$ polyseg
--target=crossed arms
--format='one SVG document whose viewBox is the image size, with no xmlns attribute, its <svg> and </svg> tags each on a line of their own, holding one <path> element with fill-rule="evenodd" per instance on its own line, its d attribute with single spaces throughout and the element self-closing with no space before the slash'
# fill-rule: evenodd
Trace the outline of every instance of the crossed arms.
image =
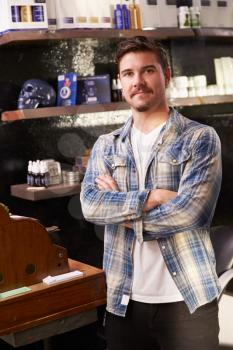
<svg viewBox="0 0 233 350">
<path fill-rule="evenodd" d="M 81 195 L 81 201 L 83 213 L 87 220 L 101 225 L 112 224 L 124 224 L 129 221 L 134 225 L 141 220 L 145 231 L 149 232 L 153 238 L 164 237 L 186 230 L 190 230 L 200 228 L 209 228 L 214 212 L 220 188 L 221 180 L 221 160 L 220 143 L 215 131 L 211 128 L 205 128 L 200 133 L 194 145 L 192 145 L 191 155 L 185 167 L 180 180 L 178 191 L 170 191 L 165 188 L 161 189 L 155 189 L 135 190 L 127 192 L 119 191 L 117 183 L 107 172 L 103 159 L 103 152 L 106 142 L 110 141 L 103 138 L 98 140 L 94 148 L 82 186 Z"/>
</svg>

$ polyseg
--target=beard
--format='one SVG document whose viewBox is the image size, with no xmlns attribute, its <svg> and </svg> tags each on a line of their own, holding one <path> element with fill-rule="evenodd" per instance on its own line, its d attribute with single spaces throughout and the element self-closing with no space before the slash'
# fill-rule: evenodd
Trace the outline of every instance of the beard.
<svg viewBox="0 0 233 350">
<path fill-rule="evenodd" d="M 137 91 L 133 92 L 130 96 L 130 101 L 127 102 L 131 105 L 132 109 L 133 107 L 136 111 L 140 112 L 144 112 L 148 111 L 151 107 L 151 102 L 150 97 L 152 96 L 153 92 L 150 88 L 146 87 L 140 87 L 140 89 L 139 90 L 145 94 L 145 96 L 141 98 L 137 99 L 134 102 L 134 97 L 137 93 Z M 148 98 L 149 95 L 149 100 Z"/>
<path fill-rule="evenodd" d="M 141 112 L 145 112 L 149 110 L 150 108 L 151 107 L 147 104 L 143 104 L 145 105 L 137 106 L 133 107 L 136 111 Z"/>
<path fill-rule="evenodd" d="M 130 101 L 130 104 L 132 108 L 139 112 L 145 112 L 150 110 L 154 103 L 154 101 L 153 101 L 149 99 L 149 100 Z"/>
</svg>

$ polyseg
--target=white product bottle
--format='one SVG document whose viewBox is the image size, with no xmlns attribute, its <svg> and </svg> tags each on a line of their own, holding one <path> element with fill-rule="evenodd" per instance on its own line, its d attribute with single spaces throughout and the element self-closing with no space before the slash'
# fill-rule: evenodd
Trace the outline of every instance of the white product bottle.
<svg viewBox="0 0 233 350">
<path fill-rule="evenodd" d="M 190 14 L 188 6 L 180 6 L 178 9 L 178 18 L 179 28 L 190 28 L 191 26 Z"/>
<path fill-rule="evenodd" d="M 32 169 L 32 165 L 33 165 L 31 160 L 30 159 L 28 163 L 27 174 L 27 183 L 29 186 L 33 186 L 33 178 Z"/>
<path fill-rule="evenodd" d="M 191 27 L 194 28 L 199 28 L 201 27 L 200 16 L 200 11 L 199 7 L 190 7 L 190 13 Z"/>
</svg>

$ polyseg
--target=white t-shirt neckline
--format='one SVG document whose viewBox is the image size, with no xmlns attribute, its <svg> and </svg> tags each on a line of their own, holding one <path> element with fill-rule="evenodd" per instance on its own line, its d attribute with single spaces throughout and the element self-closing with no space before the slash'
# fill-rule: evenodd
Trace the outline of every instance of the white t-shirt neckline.
<svg viewBox="0 0 233 350">
<path fill-rule="evenodd" d="M 183 300 L 182 296 L 175 284 L 167 268 L 165 263 L 157 241 L 156 240 L 140 243 L 136 240 L 135 240 L 133 252 L 133 281 L 131 295 L 131 299 L 136 301 L 148 303 L 159 303 L 174 302 Z M 137 169 L 139 181 L 139 189 L 142 190 L 145 188 L 145 179 L 149 161 L 152 152 L 158 141 L 160 133 L 165 124 L 164 122 L 147 134 L 132 126 L 131 131 L 131 142 Z"/>
</svg>

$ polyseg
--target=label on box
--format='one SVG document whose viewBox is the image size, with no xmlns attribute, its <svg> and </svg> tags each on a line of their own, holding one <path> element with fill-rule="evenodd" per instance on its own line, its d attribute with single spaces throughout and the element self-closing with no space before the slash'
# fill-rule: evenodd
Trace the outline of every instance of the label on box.
<svg viewBox="0 0 233 350">
<path fill-rule="evenodd" d="M 77 74 L 75 73 L 67 73 L 58 76 L 58 86 L 57 101 L 57 105 L 60 106 L 69 106 L 76 105 L 77 87 Z"/>
<path fill-rule="evenodd" d="M 77 96 L 77 103 L 80 104 L 90 104 L 105 103 L 109 103 L 111 102 L 110 79 L 109 74 L 104 74 L 106 75 L 91 76 L 85 77 L 78 77 L 77 79 L 78 83 Z"/>
</svg>

